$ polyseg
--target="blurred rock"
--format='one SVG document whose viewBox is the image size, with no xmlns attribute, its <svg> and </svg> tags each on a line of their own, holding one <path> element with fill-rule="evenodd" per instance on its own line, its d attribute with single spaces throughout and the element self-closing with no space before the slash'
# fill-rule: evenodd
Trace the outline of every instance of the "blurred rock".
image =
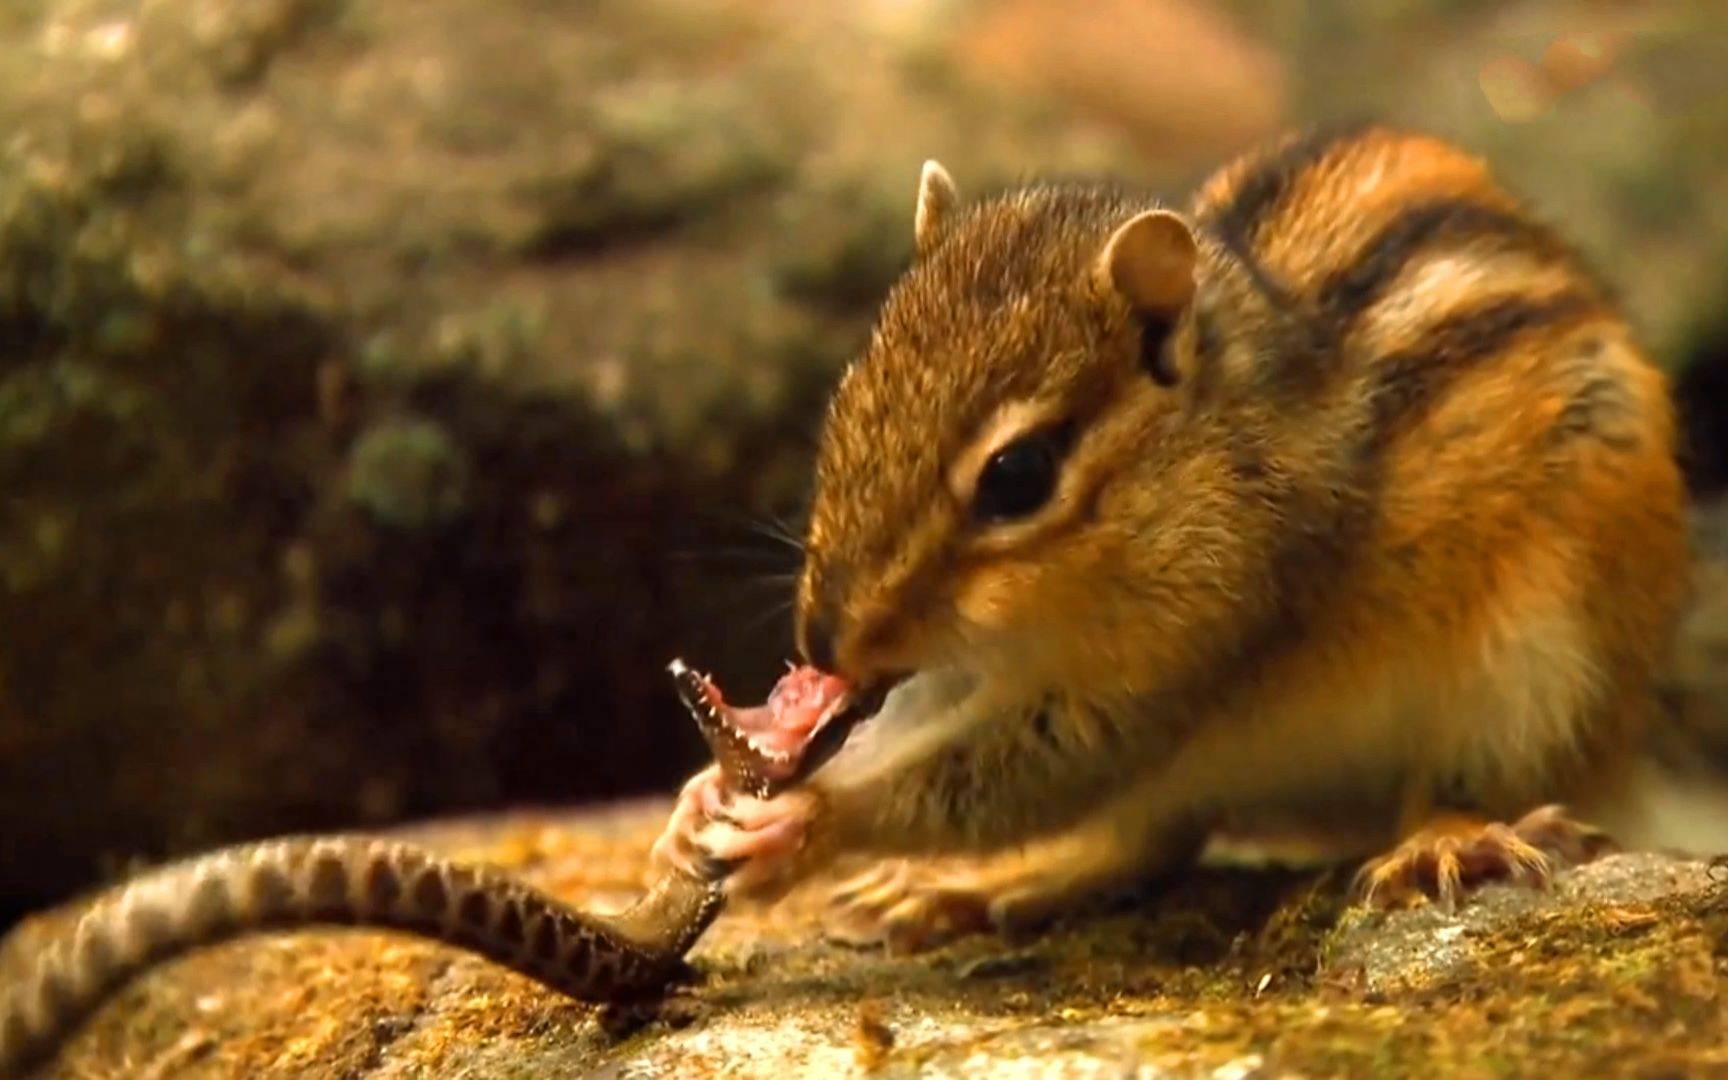
<svg viewBox="0 0 1728 1080">
<path fill-rule="evenodd" d="M 1371 115 L 1434 130 L 1479 152 L 1550 221 L 1587 253 L 1615 288 L 1661 363 L 1676 369 L 1688 359 L 1697 336 L 1714 326 L 1728 287 L 1728 99 L 1721 91 L 1728 50 L 1721 5 L 1664 0 L 1620 4 L 1578 0 L 1519 0 L 1509 3 L 1461 5 L 1443 0 L 1402 0 L 1394 4 L 1290 3 L 1285 0 L 1225 0 L 1225 6 L 1284 58 L 1292 75 L 1293 116 L 1305 120 Z"/>
<path fill-rule="evenodd" d="M 1178 159 L 1195 171 L 1205 170 L 1276 129 L 1286 118 L 1289 76 L 1279 55 L 1229 22 L 1215 7 L 1182 0 L 1106 0 L 1080 5 L 1054 0 L 1005 0 L 977 6 L 961 37 L 961 54 L 978 73 L 1039 92 L 1120 126 L 1153 156 Z"/>
<path fill-rule="evenodd" d="M 69 1045 L 60 1063 L 68 1075 L 101 1075 L 117 1061 L 146 1076 L 453 1076 L 1127 1075 L 1212 1077 L 1353 1075 L 1710 1075 L 1728 1065 L 1728 971 L 1721 953 L 1728 928 L 1728 887 L 1718 869 L 1654 855 L 1623 853 L 1561 875 L 1549 892 L 1490 886 L 1453 916 L 1425 907 L 1387 915 L 1340 914 L 1343 877 L 1216 871 L 1198 873 L 1154 899 L 1071 920 L 1028 943 L 976 936 L 925 956 L 899 959 L 822 944 L 813 932 L 814 888 L 771 910 L 739 909 L 719 921 L 693 954 L 703 981 L 651 1013 L 609 1014 L 571 1002 L 465 954 L 396 936 L 335 931 L 263 936 L 209 950 L 155 970 L 121 991 Z M 523 817 L 419 830 L 421 838 L 468 858 L 491 860 L 577 902 L 620 902 L 640 880 L 643 852 L 668 807 L 650 804 L 583 818 Z"/>
</svg>

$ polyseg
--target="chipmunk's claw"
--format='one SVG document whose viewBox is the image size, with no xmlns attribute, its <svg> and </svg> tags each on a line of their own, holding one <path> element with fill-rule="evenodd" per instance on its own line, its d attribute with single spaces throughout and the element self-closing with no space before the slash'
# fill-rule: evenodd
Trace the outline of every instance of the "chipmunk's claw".
<svg viewBox="0 0 1728 1080">
<path fill-rule="evenodd" d="M 1534 810 L 1510 825 L 1462 818 L 1438 822 L 1411 835 L 1389 853 L 1366 862 L 1358 872 L 1353 886 L 1358 902 L 1368 907 L 1389 908 L 1409 906 L 1430 900 L 1452 911 L 1467 893 L 1485 883 L 1503 880 L 1545 889 L 1557 868 L 1587 862 L 1613 847 L 1604 833 L 1570 818 L 1560 806 L 1550 805 Z"/>
</svg>

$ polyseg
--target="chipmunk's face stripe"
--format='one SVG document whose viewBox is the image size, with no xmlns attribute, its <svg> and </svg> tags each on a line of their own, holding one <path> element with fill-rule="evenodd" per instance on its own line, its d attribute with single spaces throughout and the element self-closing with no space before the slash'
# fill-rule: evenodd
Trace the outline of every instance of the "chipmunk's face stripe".
<svg viewBox="0 0 1728 1080">
<path fill-rule="evenodd" d="M 1451 247 L 1488 242 L 1503 248 L 1516 248 L 1559 261 L 1570 261 L 1570 255 L 1553 235 L 1510 208 L 1492 207 L 1467 198 L 1442 198 L 1406 207 L 1382 226 L 1351 262 L 1333 271 L 1317 290 L 1317 308 L 1345 329 L 1356 316 L 1375 305 L 1415 257 L 1440 245 Z"/>
<path fill-rule="evenodd" d="M 969 445 L 957 454 L 948 469 L 949 489 L 956 502 L 963 507 L 972 505 L 983 473 L 993 458 L 1008 446 L 1041 430 L 1057 426 L 1063 415 L 1064 403 L 1056 401 L 1022 401 L 1007 402 L 985 423 Z"/>
</svg>

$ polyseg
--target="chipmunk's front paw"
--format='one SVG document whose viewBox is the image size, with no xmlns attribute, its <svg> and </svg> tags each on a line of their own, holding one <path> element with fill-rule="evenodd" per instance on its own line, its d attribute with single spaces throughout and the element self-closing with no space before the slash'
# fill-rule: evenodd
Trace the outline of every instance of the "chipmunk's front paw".
<svg viewBox="0 0 1728 1080">
<path fill-rule="evenodd" d="M 1550 805 L 1534 810 L 1510 825 L 1463 817 L 1446 818 L 1412 834 L 1388 854 L 1368 861 L 1357 874 L 1355 886 L 1360 903 L 1376 907 L 1401 907 L 1431 899 L 1451 911 L 1466 892 L 1499 879 L 1545 888 L 1557 867 L 1587 862 L 1612 847 L 1612 842 L 1598 830 L 1569 818 L 1561 807 Z"/>
<path fill-rule="evenodd" d="M 717 765 L 695 775 L 682 789 L 667 826 L 650 851 L 655 867 L 673 867 L 691 876 L 710 879 L 726 877 L 728 889 L 735 893 L 758 895 L 775 891 L 786 879 L 807 838 L 809 826 L 820 802 L 812 792 L 799 790 L 765 800 L 731 793 Z"/>
<path fill-rule="evenodd" d="M 791 884 L 821 804 L 817 795 L 811 789 L 798 789 L 767 799 L 736 795 L 727 799 L 696 837 L 696 843 L 709 858 L 730 869 L 726 887 L 731 894 L 770 899 Z"/>
<path fill-rule="evenodd" d="M 650 850 L 651 865 L 657 870 L 672 868 L 692 877 L 708 879 L 718 877 L 723 867 L 699 843 L 699 834 L 721 810 L 726 799 L 723 777 L 718 766 L 710 766 L 690 779 L 681 790 L 667 825 Z"/>
</svg>

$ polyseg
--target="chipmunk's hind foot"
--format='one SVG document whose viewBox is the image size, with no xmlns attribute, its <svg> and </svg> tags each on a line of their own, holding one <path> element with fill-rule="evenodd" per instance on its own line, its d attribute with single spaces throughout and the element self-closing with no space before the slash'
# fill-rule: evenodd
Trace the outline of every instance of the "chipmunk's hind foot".
<svg viewBox="0 0 1728 1080">
<path fill-rule="evenodd" d="M 1388 854 L 1369 860 L 1357 873 L 1354 888 L 1358 904 L 1379 908 L 1405 907 L 1431 901 L 1453 911 L 1464 896 L 1484 884 L 1503 880 L 1545 889 L 1557 869 L 1588 862 L 1614 846 L 1603 832 L 1571 818 L 1560 805 L 1549 805 L 1536 809 L 1510 824 L 1457 815 L 1439 818 L 1409 836 Z"/>
<path fill-rule="evenodd" d="M 824 934 L 831 940 L 859 947 L 881 945 L 894 954 L 919 953 L 971 934 L 997 929 L 990 883 L 984 873 L 921 861 L 896 859 L 884 861 L 840 884 L 829 897 L 822 922 Z"/>
</svg>

